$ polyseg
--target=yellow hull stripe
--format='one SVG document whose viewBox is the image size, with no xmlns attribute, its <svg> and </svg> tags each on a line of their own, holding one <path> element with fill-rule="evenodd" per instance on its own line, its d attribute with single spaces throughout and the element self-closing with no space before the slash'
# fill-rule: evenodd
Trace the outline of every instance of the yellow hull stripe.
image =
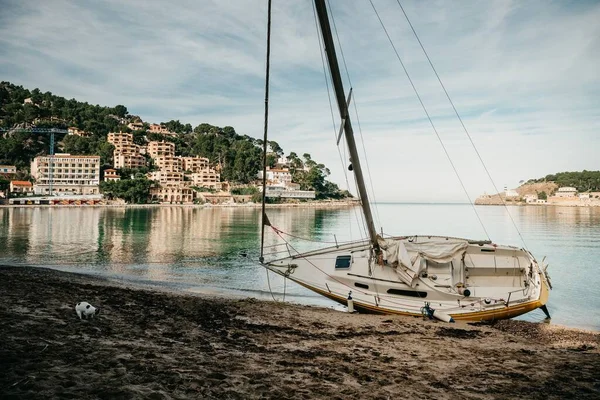
<svg viewBox="0 0 600 400">
<path fill-rule="evenodd" d="M 467 321 L 489 321 L 512 318 L 526 313 L 536 309 L 546 304 L 548 299 L 548 288 L 545 280 L 541 275 L 542 285 L 539 299 L 506 307 L 502 309 L 498 309 L 482 311 L 477 311 L 454 314 L 449 314 L 454 320 Z M 419 313 L 401 311 L 375 306 L 355 301 L 354 302 L 354 308 L 360 310 L 376 314 L 391 314 L 409 316 L 423 316 Z M 329 292 L 308 285 L 298 281 L 294 280 L 298 284 L 318 293 L 339 303 L 345 305 L 347 304 L 347 299 Z"/>
</svg>

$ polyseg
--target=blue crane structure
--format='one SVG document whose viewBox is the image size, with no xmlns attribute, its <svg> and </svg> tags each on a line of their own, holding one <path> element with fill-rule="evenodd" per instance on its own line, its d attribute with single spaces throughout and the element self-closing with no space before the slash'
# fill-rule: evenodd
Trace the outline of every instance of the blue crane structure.
<svg viewBox="0 0 600 400">
<path fill-rule="evenodd" d="M 54 153 L 55 135 L 56 133 L 63 134 L 67 134 L 69 130 L 57 128 L 45 128 L 31 127 L 29 128 L 0 128 L 0 132 L 25 132 L 45 134 L 50 134 L 50 139 L 49 154 L 50 158 L 49 167 L 49 194 L 52 195 L 53 191 L 53 169 Z"/>
</svg>

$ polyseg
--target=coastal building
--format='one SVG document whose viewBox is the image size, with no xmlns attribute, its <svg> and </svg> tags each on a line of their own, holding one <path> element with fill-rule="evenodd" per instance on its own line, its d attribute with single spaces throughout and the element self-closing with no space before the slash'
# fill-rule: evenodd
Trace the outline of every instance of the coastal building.
<svg viewBox="0 0 600 400">
<path fill-rule="evenodd" d="M 171 142 L 161 141 L 151 141 L 148 145 L 148 149 L 147 151 L 151 158 L 155 158 L 163 156 L 167 156 L 174 157 L 175 155 L 175 144 Z"/>
<path fill-rule="evenodd" d="M 158 156 L 154 158 L 154 162 L 157 167 L 162 171 L 169 172 L 183 172 L 183 163 L 181 157 L 169 156 Z"/>
<path fill-rule="evenodd" d="M 27 194 L 33 194 L 33 185 L 31 182 L 27 181 L 11 181 L 9 185 L 9 187 L 10 193 Z"/>
<path fill-rule="evenodd" d="M 206 192 L 202 193 L 197 193 L 199 199 L 207 203 L 212 204 L 234 204 L 235 202 L 234 197 L 229 193 L 219 192 L 221 193 L 211 193 Z"/>
<path fill-rule="evenodd" d="M 140 168 L 146 166 L 146 159 L 140 153 L 140 147 L 133 142 L 133 134 L 121 132 L 112 132 L 108 134 L 108 142 L 114 145 L 115 149 L 113 153 L 113 157 L 114 167 L 118 169 L 123 168 Z"/>
<path fill-rule="evenodd" d="M 170 136 L 175 136 L 178 135 L 174 132 L 169 131 L 169 129 L 159 124 L 150 124 L 149 128 L 149 132 L 152 133 L 160 134 Z"/>
<path fill-rule="evenodd" d="M 107 137 L 107 141 L 115 146 L 115 149 L 120 148 L 123 146 L 134 144 L 133 139 L 133 134 L 124 132 L 110 132 Z"/>
<path fill-rule="evenodd" d="M 62 154 L 57 154 L 53 156 L 37 156 L 31 163 L 31 175 L 35 178 L 34 193 L 43 195 L 60 193 L 81 194 L 99 194 L 100 168 L 100 156 L 93 156 Z M 52 193 L 50 193 L 50 183 L 52 180 Z"/>
<path fill-rule="evenodd" d="M 201 157 L 181 157 L 183 165 L 183 170 L 187 172 L 197 173 L 206 169 L 209 167 L 209 159 Z"/>
<path fill-rule="evenodd" d="M 300 184 L 291 182 L 289 182 L 285 184 L 286 189 L 289 190 L 300 190 Z"/>
<path fill-rule="evenodd" d="M 193 190 L 188 187 L 182 186 L 164 186 L 159 186 L 150 188 L 150 194 L 152 202 L 169 203 L 193 203 Z"/>
<path fill-rule="evenodd" d="M 307 191 L 288 189 L 284 185 L 266 185 L 266 197 L 303 199 L 315 199 L 315 191 Z M 262 188 L 259 189 L 262 191 Z"/>
<path fill-rule="evenodd" d="M 119 181 L 120 179 L 120 177 L 115 169 L 107 169 L 105 170 L 104 171 L 104 181 Z"/>
<path fill-rule="evenodd" d="M 16 174 L 17 170 L 16 171 L 16 166 L 10 165 L 0 165 L 0 175 L 4 174 L 5 175 L 12 174 Z"/>
<path fill-rule="evenodd" d="M 114 155 L 121 154 L 138 154 L 139 152 L 140 146 L 136 145 L 133 140 L 133 135 L 129 133 L 122 133 L 124 132 L 114 133 L 108 133 L 107 141 L 115 146 Z"/>
<path fill-rule="evenodd" d="M 518 192 L 516 190 L 512 189 L 507 189 L 506 185 L 504 188 L 505 198 L 515 198 L 520 196 Z"/>
<path fill-rule="evenodd" d="M 118 169 L 125 168 L 130 168 L 132 169 L 146 167 L 146 158 L 140 154 L 130 153 L 121 153 L 116 151 L 115 149 L 113 159 L 114 167 Z"/>
<path fill-rule="evenodd" d="M 25 98 L 23 102 L 24 106 L 26 104 L 34 104 L 33 100 L 31 99 L 33 98 L 27 98 L 26 99 Z"/>
<path fill-rule="evenodd" d="M 148 174 L 148 178 L 160 184 L 160 185 L 175 186 L 179 185 L 184 182 L 184 174 L 181 172 L 172 172 L 166 171 L 160 170 L 162 171 L 154 171 Z"/>
<path fill-rule="evenodd" d="M 532 204 L 537 202 L 538 196 L 533 194 L 528 194 L 524 196 L 524 199 L 527 204 Z"/>
<path fill-rule="evenodd" d="M 575 197 L 577 194 L 577 189 L 573 187 L 560 187 L 555 194 L 556 197 Z"/>
<path fill-rule="evenodd" d="M 77 128 L 75 127 L 69 127 L 67 131 L 68 131 L 68 135 L 73 135 L 83 137 L 87 137 L 91 135 L 91 133 L 85 131 Z"/>
<path fill-rule="evenodd" d="M 278 168 L 282 169 L 284 168 L 288 168 L 290 165 L 289 159 L 286 157 L 279 157 L 276 162 L 275 167 Z"/>
<path fill-rule="evenodd" d="M 292 182 L 292 176 L 288 168 L 273 168 L 267 167 L 266 172 L 266 179 L 269 183 L 276 184 L 282 184 L 284 185 L 289 182 Z M 264 177 L 262 171 L 258 171 L 258 178 L 261 179 Z"/>
<path fill-rule="evenodd" d="M 122 143 L 115 145 L 114 155 L 119 154 L 140 154 L 140 147 L 137 145 L 133 143 Z"/>
<path fill-rule="evenodd" d="M 589 192 L 587 193 L 580 193 L 579 196 L 578 196 L 581 201 L 589 201 L 590 199 L 590 194 Z"/>
<path fill-rule="evenodd" d="M 198 172 L 190 174 L 193 185 L 195 186 L 213 189 L 218 191 L 223 189 L 220 180 L 220 174 L 213 169 L 207 168 Z"/>
<path fill-rule="evenodd" d="M 133 131 L 142 130 L 144 126 L 143 127 L 143 122 L 131 122 L 126 126 Z"/>
</svg>

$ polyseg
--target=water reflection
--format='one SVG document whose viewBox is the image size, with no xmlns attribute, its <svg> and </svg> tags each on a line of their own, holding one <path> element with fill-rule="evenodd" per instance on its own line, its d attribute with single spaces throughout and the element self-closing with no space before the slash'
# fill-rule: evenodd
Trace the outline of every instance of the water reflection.
<svg viewBox="0 0 600 400">
<path fill-rule="evenodd" d="M 183 290 L 237 293 L 254 296 L 268 296 L 268 282 L 279 297 L 283 291 L 283 281 L 274 277 L 267 281 L 265 270 L 257 264 L 260 242 L 260 208 L 242 208 L 149 207 L 119 208 L 86 207 L 82 208 L 0 208 L 0 262 L 6 264 L 42 265 L 92 272 L 177 286 Z M 496 243 L 524 245 L 513 224 L 513 220 L 521 231 L 526 245 L 539 259 L 546 255 L 555 288 L 549 306 L 555 323 L 600 330 L 600 276 L 597 272 L 597 264 L 600 259 L 600 208 L 538 207 L 510 207 L 510 217 L 505 208 L 488 206 L 477 209 L 489 235 Z M 289 209 L 268 209 L 268 216 L 273 225 L 290 235 L 283 236 L 295 249 L 303 251 L 334 243 L 366 237 L 358 209 L 333 209 L 293 208 Z M 438 234 L 483 239 L 486 235 L 469 205 L 379 204 L 375 214 L 383 223 L 384 232 L 391 234 Z M 326 300 L 294 285 L 286 285 L 287 297 L 314 304 L 331 304 Z M 281 237 L 267 228 L 266 246 L 282 243 Z M 543 319 L 542 312 L 527 314 L 530 320 Z M 239 257 L 242 252 L 250 254 L 248 258 Z"/>
</svg>

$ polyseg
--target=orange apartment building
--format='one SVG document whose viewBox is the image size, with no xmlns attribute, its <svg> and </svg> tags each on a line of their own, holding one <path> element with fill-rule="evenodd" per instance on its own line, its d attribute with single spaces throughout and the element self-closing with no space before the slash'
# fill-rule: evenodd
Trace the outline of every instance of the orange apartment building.
<svg viewBox="0 0 600 400">
<path fill-rule="evenodd" d="M 155 158 L 163 156 L 168 156 L 175 157 L 175 144 L 171 142 L 161 141 L 151 141 L 148 145 L 147 152 L 150 157 Z"/>
<path fill-rule="evenodd" d="M 183 162 L 183 170 L 187 172 L 196 173 L 203 171 L 209 167 L 209 159 L 202 157 L 181 157 Z"/>
<path fill-rule="evenodd" d="M 155 165 L 162 171 L 169 172 L 183 172 L 183 163 L 181 157 L 169 156 L 158 156 L 154 158 Z"/>
<path fill-rule="evenodd" d="M 199 172 L 193 173 L 190 176 L 192 180 L 194 186 L 203 187 L 213 189 L 218 191 L 222 189 L 222 185 L 220 181 L 220 174 L 213 169 L 207 168 Z"/>
<path fill-rule="evenodd" d="M 123 168 L 138 168 L 146 166 L 146 158 L 140 154 L 140 146 L 133 143 L 133 134 L 121 132 L 117 133 L 113 132 L 108 134 L 108 142 L 114 145 L 115 149 L 113 153 L 113 157 L 114 167 L 118 169 Z"/>
</svg>

